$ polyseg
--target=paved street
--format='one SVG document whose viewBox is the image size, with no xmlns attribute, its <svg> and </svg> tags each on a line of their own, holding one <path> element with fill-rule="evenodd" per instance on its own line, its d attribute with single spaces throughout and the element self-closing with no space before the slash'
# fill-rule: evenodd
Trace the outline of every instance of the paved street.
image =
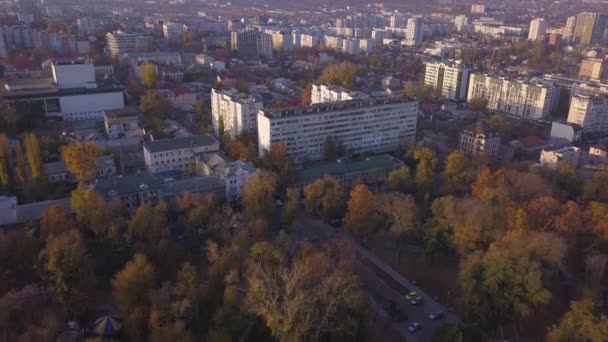
<svg viewBox="0 0 608 342">
<path fill-rule="evenodd" d="M 342 231 L 337 232 L 334 228 L 312 217 L 304 212 L 300 212 L 293 226 L 293 234 L 295 242 L 304 239 L 322 241 L 332 238 L 341 238 L 350 242 L 357 253 L 358 258 L 355 264 L 355 270 L 361 279 L 365 290 L 375 303 L 371 309 L 373 313 L 373 318 L 390 322 L 390 328 L 399 331 L 407 341 L 418 341 L 423 342 L 431 340 L 435 330 L 446 323 L 458 324 L 458 318 L 450 312 L 442 305 L 427 295 L 420 289 L 370 252 L 364 248 L 348 234 Z M 390 301 L 394 302 L 396 307 L 409 319 L 400 323 L 393 321 L 387 312 Z M 415 291 L 424 298 L 424 303 L 414 306 L 404 299 L 405 295 L 411 291 Z M 423 326 L 421 330 L 415 333 L 407 332 L 407 326 L 415 321 L 420 322 Z M 430 313 L 442 311 L 447 315 L 443 319 L 436 321 L 429 320 Z"/>
</svg>

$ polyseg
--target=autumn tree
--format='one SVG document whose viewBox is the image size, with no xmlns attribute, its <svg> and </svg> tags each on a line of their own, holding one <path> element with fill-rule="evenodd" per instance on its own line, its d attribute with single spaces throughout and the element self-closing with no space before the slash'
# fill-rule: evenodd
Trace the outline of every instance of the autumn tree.
<svg viewBox="0 0 608 342">
<path fill-rule="evenodd" d="M 90 295 L 91 287 L 94 283 L 90 263 L 87 258 L 85 245 L 78 231 L 74 230 L 70 230 L 50 239 L 43 253 L 44 266 L 50 280 L 53 291 L 59 302 L 63 304 L 71 315 L 82 313 L 91 299 Z"/>
<path fill-rule="evenodd" d="M 288 153 L 284 143 L 277 142 L 271 144 L 270 149 L 264 153 L 261 163 L 262 167 L 277 174 L 278 175 L 277 184 L 279 189 L 283 189 L 293 184 L 295 173 L 294 161 Z"/>
<path fill-rule="evenodd" d="M 577 174 L 575 169 L 572 165 L 563 162 L 558 165 L 556 172 L 556 184 L 559 191 L 564 193 L 567 198 L 573 199 L 577 199 L 581 191 L 582 184 L 581 180 Z"/>
<path fill-rule="evenodd" d="M 154 206 L 143 204 L 138 207 L 135 214 L 129 222 L 127 230 L 127 235 L 130 242 L 140 242 L 144 244 L 155 246 L 160 240 L 168 236 L 169 232 L 167 225 L 167 206 L 163 201 Z"/>
<path fill-rule="evenodd" d="M 207 109 L 204 102 L 205 101 L 199 100 L 196 103 L 195 108 L 196 120 L 200 123 L 202 131 L 203 130 L 211 130 L 212 122 L 212 118 L 211 114 Z"/>
<path fill-rule="evenodd" d="M 97 235 L 101 235 L 106 232 L 108 221 L 108 215 L 105 198 L 100 193 L 89 187 L 83 184 L 79 184 L 77 188 L 71 193 L 71 199 L 70 201 L 72 209 L 76 215 L 76 219 L 80 226 L 93 232 Z"/>
<path fill-rule="evenodd" d="M 96 161 L 101 155 L 101 150 L 94 142 L 73 142 L 63 147 L 62 152 L 63 159 L 70 173 L 74 175 L 79 182 L 89 182 L 95 179 L 97 175 L 96 172 Z"/>
<path fill-rule="evenodd" d="M 0 102 L 0 131 L 6 132 L 15 130 L 18 122 L 19 121 L 16 110 L 15 110 L 14 106 L 10 104 L 6 101 L 2 99 Z"/>
<path fill-rule="evenodd" d="M 604 315 L 595 315 L 593 303 L 587 299 L 571 302 L 570 311 L 566 313 L 558 324 L 551 327 L 546 340 L 550 342 L 575 341 L 579 341 L 600 342 L 605 340 L 608 335 L 608 318 Z"/>
<path fill-rule="evenodd" d="M 349 62 L 344 62 L 336 64 L 332 64 L 326 67 L 323 71 L 319 80 L 323 83 L 337 84 L 347 89 L 353 89 L 356 81 L 356 76 L 357 70 L 356 66 Z"/>
<path fill-rule="evenodd" d="M 125 266 L 121 271 L 117 273 L 112 282 L 113 295 L 124 323 L 127 332 L 133 340 L 144 340 L 146 336 L 150 307 L 150 295 L 155 283 L 155 269 L 148 261 L 145 255 L 137 253 Z"/>
<path fill-rule="evenodd" d="M 400 262 L 401 256 L 401 252 L 408 238 L 418 226 L 420 222 L 419 217 L 418 208 L 414 199 L 411 195 L 405 195 L 402 193 L 382 193 L 374 199 L 378 211 L 381 216 L 380 221 L 390 236 L 395 238 L 398 243 L 396 250 L 396 254 L 397 262 Z M 376 222 L 377 218 L 373 218 L 371 222 Z"/>
<path fill-rule="evenodd" d="M 378 221 L 374 196 L 367 185 L 363 184 L 359 184 L 353 188 L 350 194 L 350 198 L 348 202 L 348 208 L 347 213 L 344 219 L 344 226 L 350 231 L 365 240 L 378 228 L 377 224 Z"/>
<path fill-rule="evenodd" d="M 291 225 L 295 219 L 299 207 L 300 199 L 300 194 L 298 189 L 291 187 L 286 190 L 287 200 L 284 206 L 283 213 L 283 218 L 285 222 L 289 225 Z"/>
<path fill-rule="evenodd" d="M 309 82 L 306 86 L 300 97 L 300 102 L 301 106 L 307 106 L 311 104 L 312 90 L 313 86 L 312 82 Z"/>
<path fill-rule="evenodd" d="M 241 195 L 242 203 L 245 209 L 246 216 L 251 220 L 256 219 L 263 219 L 270 223 L 274 210 L 274 197 L 276 193 L 276 182 L 275 178 L 271 173 L 264 171 L 258 171 L 251 177 L 249 179 L 242 190 Z"/>
<path fill-rule="evenodd" d="M 0 182 L 3 188 L 9 190 L 12 188 L 13 178 L 11 170 L 12 169 L 10 157 L 10 151 L 6 135 L 3 132 L 0 136 Z"/>
<path fill-rule="evenodd" d="M 413 177 L 412 177 L 410 169 L 406 164 L 400 168 L 392 171 L 389 173 L 386 185 L 387 190 L 391 192 L 396 192 L 409 193 L 413 192 L 415 186 Z"/>
<path fill-rule="evenodd" d="M 201 235 L 208 224 L 216 207 L 216 203 L 213 194 L 207 194 L 203 195 L 199 193 L 186 193 L 177 197 L 176 202 L 177 209 L 181 214 L 188 230 L 194 234 L 197 237 Z"/>
<path fill-rule="evenodd" d="M 26 184 L 27 180 L 27 167 L 23 149 L 21 144 L 18 140 L 15 145 L 16 172 L 17 179 L 21 185 Z"/>
<path fill-rule="evenodd" d="M 444 175 L 448 192 L 453 193 L 464 193 L 468 190 L 470 182 L 472 181 L 473 177 L 470 167 L 469 161 L 462 151 L 456 150 L 448 155 L 445 168 Z"/>
<path fill-rule="evenodd" d="M 595 174 L 592 178 L 584 183 L 583 190 L 583 199 L 587 202 L 591 201 L 608 202 L 608 173 L 604 172 Z"/>
<path fill-rule="evenodd" d="M 152 88 L 156 88 L 157 76 L 156 68 L 155 65 L 147 61 L 146 61 L 141 64 L 140 69 L 142 84 L 143 82 L 144 86 L 150 89 Z"/>
<path fill-rule="evenodd" d="M 488 105 L 488 100 L 481 98 L 473 98 L 469 100 L 469 102 L 468 106 L 470 110 L 476 112 L 480 112 L 485 111 Z"/>
<path fill-rule="evenodd" d="M 36 133 L 26 133 L 23 139 L 26 155 L 31 173 L 32 180 L 39 180 L 43 176 L 42 169 L 42 160 L 40 147 Z"/>
<path fill-rule="evenodd" d="M 146 118 L 151 121 L 158 126 L 160 125 L 160 121 L 166 117 L 170 109 L 170 105 L 167 99 L 163 97 L 155 90 L 149 90 L 141 97 L 140 104 L 140 108 Z"/>
<path fill-rule="evenodd" d="M 354 256 L 346 244 L 335 246 L 326 246 L 321 250 L 316 250 L 311 246 L 303 246 L 291 263 L 268 263 L 266 257 L 249 262 L 247 274 L 248 287 L 245 301 L 247 309 L 257 315 L 264 321 L 276 339 L 281 341 L 302 340 L 314 340 L 355 339 L 358 329 L 361 316 L 365 307 L 365 301 L 358 281 L 352 270 L 352 262 Z"/>
<path fill-rule="evenodd" d="M 304 188 L 305 206 L 308 212 L 321 216 L 326 221 L 336 218 L 343 204 L 343 188 L 338 179 L 330 176 L 326 176 L 308 185 Z"/>
<path fill-rule="evenodd" d="M 65 232 L 74 229 L 74 224 L 71 217 L 65 210 L 62 206 L 58 205 L 53 205 L 44 211 L 42 215 L 40 225 L 41 229 L 41 233 L 43 237 L 56 236 L 60 235 Z"/>
<path fill-rule="evenodd" d="M 415 180 L 419 194 L 421 195 L 430 194 L 433 188 L 435 175 L 435 171 L 437 164 L 437 159 L 434 152 L 428 148 L 424 147 L 418 147 L 414 152 L 414 157 L 417 162 L 415 174 Z"/>
<path fill-rule="evenodd" d="M 585 210 L 585 214 L 586 220 L 591 227 L 591 230 L 596 234 L 606 240 L 608 240 L 608 204 L 599 202 L 590 202 Z"/>
</svg>

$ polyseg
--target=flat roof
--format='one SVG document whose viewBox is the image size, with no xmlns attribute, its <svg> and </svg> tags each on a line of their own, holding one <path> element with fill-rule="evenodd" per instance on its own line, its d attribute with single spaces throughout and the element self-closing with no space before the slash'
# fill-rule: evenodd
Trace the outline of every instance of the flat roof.
<svg viewBox="0 0 608 342">
<path fill-rule="evenodd" d="M 167 151 L 172 150 L 183 149 L 191 147 L 207 146 L 219 143 L 218 142 L 217 139 L 207 134 L 199 135 L 178 138 L 170 139 L 164 139 L 146 142 L 144 146 L 149 152 L 153 153 Z"/>
<path fill-rule="evenodd" d="M 415 102 L 414 100 L 408 97 L 399 95 L 390 95 L 388 96 L 374 97 L 336 102 L 315 104 L 304 107 L 265 108 L 258 112 L 269 118 L 279 118 L 300 115 L 311 115 L 323 112 L 353 108 L 398 103 L 404 103 Z"/>
<path fill-rule="evenodd" d="M 26 89 L 9 91 L 5 89 L 0 89 L 0 97 L 15 100 L 32 98 L 47 97 L 73 96 L 104 93 L 123 92 L 123 87 L 113 82 L 98 82 L 96 88 L 87 88 L 83 87 L 79 88 L 66 88 L 60 89 L 56 87 L 37 89 Z"/>
<path fill-rule="evenodd" d="M 123 176 L 118 176 L 96 180 L 93 186 L 95 190 L 107 197 L 114 197 L 129 194 L 136 193 L 150 189 L 162 189 L 164 184 L 163 179 L 151 176 L 146 174 L 141 175 Z"/>
<path fill-rule="evenodd" d="M 320 165 L 315 166 L 296 171 L 296 183 L 308 183 L 325 176 L 340 176 L 348 174 L 365 172 L 370 170 L 382 168 L 382 169 L 397 168 L 401 167 L 404 163 L 398 159 L 386 154 L 381 154 L 364 158 Z"/>
<path fill-rule="evenodd" d="M 107 110 L 104 111 L 104 116 L 109 119 L 117 119 L 121 118 L 136 117 L 137 113 L 133 108 L 126 106 L 125 107 L 117 109 Z"/>
</svg>

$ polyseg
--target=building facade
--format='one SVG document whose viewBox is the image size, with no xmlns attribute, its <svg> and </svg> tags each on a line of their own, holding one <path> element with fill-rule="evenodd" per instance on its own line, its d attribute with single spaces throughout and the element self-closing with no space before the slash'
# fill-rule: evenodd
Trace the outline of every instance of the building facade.
<svg viewBox="0 0 608 342">
<path fill-rule="evenodd" d="M 530 23 L 529 31 L 528 36 L 528 40 L 530 40 L 534 41 L 538 39 L 544 35 L 546 33 L 548 25 L 544 18 L 534 18 Z"/>
<path fill-rule="evenodd" d="M 197 135 L 188 137 L 169 139 L 165 139 L 147 142 L 143 144 L 144 161 L 147 169 L 152 175 L 161 176 L 171 176 L 183 173 L 188 174 L 192 174 L 196 173 L 196 165 L 195 156 L 200 153 L 219 151 L 219 141 L 210 135 Z"/>
<path fill-rule="evenodd" d="M 465 154 L 470 157 L 474 157 L 482 155 L 486 155 L 492 159 L 496 159 L 499 157 L 500 145 L 500 137 L 498 132 L 486 124 L 480 119 L 477 123 L 467 128 L 460 133 L 459 149 Z"/>
<path fill-rule="evenodd" d="M 539 119 L 548 117 L 557 104 L 558 98 L 558 91 L 554 82 L 547 81 L 533 80 L 527 82 L 518 80 L 508 80 L 504 78 L 472 73 L 469 80 L 467 101 L 477 98 L 488 100 L 488 109 L 528 119 Z"/>
<path fill-rule="evenodd" d="M 424 80 L 426 85 L 433 87 L 433 89 L 441 89 L 442 96 L 454 101 L 466 100 L 469 76 L 473 68 L 471 64 L 465 64 L 460 61 L 447 60 L 445 61 L 430 61 L 425 63 L 425 76 Z"/>
<path fill-rule="evenodd" d="M 404 144 L 414 143 L 419 107 L 418 103 L 406 97 L 396 96 L 379 98 L 353 100 L 334 103 L 323 103 L 301 108 L 289 108 L 267 109 L 260 110 L 258 116 L 258 141 L 259 153 L 261 157 L 274 143 L 284 143 L 288 153 L 294 157 L 297 164 L 309 160 L 320 160 L 324 158 L 325 141 L 330 137 L 349 154 L 381 153 L 394 151 Z"/>
<path fill-rule="evenodd" d="M 327 103 L 345 101 L 353 100 L 358 99 L 368 98 L 368 95 L 360 92 L 348 90 L 340 86 L 331 84 L 312 84 L 311 100 L 311 104 Z"/>
<path fill-rule="evenodd" d="M 262 56 L 268 58 L 272 57 L 273 50 L 272 39 L 271 35 L 255 30 L 248 30 L 244 31 L 231 32 L 231 46 L 232 50 L 237 52 L 240 55 L 246 58 L 250 58 Z"/>
<path fill-rule="evenodd" d="M 114 32 L 110 32 L 106 34 L 106 41 L 108 49 L 113 56 L 121 54 L 138 52 L 141 51 L 145 51 L 148 47 L 150 37 L 142 33 L 128 33 L 121 31 L 116 31 Z"/>
<path fill-rule="evenodd" d="M 606 74 L 608 70 L 606 63 L 603 59 L 599 58 L 585 58 L 581 63 L 579 71 L 579 77 L 594 80 L 606 79 Z"/>
<path fill-rule="evenodd" d="M 239 92 L 235 89 L 226 90 L 222 89 L 212 89 L 211 95 L 212 125 L 216 136 L 220 136 L 220 122 L 223 122 L 224 132 L 230 134 L 231 137 L 235 138 L 244 131 L 254 135 L 257 133 L 257 113 L 263 106 L 262 102 L 251 95 L 246 95 Z"/>
<path fill-rule="evenodd" d="M 585 133 L 604 133 L 608 132 L 608 95 L 597 93 L 581 93 L 572 95 L 567 121 L 569 123 L 580 125 Z"/>
<path fill-rule="evenodd" d="M 608 16 L 602 13 L 585 12 L 577 14 L 575 29 L 573 38 L 574 42 L 587 45 L 591 45 L 598 44 L 604 41 L 605 32 L 608 24 Z"/>
<path fill-rule="evenodd" d="M 555 170 L 561 162 L 567 163 L 575 168 L 578 166 L 578 162 L 580 154 L 580 148 L 573 146 L 568 146 L 563 148 L 557 149 L 544 149 L 541 151 L 540 160 L 541 165 Z"/>
</svg>

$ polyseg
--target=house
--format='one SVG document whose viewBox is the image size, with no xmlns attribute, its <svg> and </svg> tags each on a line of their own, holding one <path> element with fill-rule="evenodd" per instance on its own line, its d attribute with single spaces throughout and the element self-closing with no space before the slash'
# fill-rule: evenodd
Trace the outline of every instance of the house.
<svg viewBox="0 0 608 342">
<path fill-rule="evenodd" d="M 160 176 L 160 175 L 173 176 L 183 173 L 195 173 L 196 169 L 196 164 L 195 155 L 202 153 L 219 151 L 219 141 L 210 135 L 199 135 L 169 139 L 156 140 L 144 143 L 143 148 L 145 165 L 148 171 L 153 175 Z"/>
<path fill-rule="evenodd" d="M 141 131 L 138 124 L 137 112 L 132 107 L 124 107 L 120 109 L 110 110 L 104 111 L 104 124 L 106 133 L 109 139 L 117 139 L 125 137 L 132 137 L 138 135 Z"/>
<path fill-rule="evenodd" d="M 569 164 L 575 168 L 578 166 L 578 162 L 580 154 L 580 148 L 572 146 L 562 148 L 558 149 L 543 149 L 541 153 L 540 160 L 541 165 L 555 170 L 560 163 L 564 162 Z"/>
</svg>

